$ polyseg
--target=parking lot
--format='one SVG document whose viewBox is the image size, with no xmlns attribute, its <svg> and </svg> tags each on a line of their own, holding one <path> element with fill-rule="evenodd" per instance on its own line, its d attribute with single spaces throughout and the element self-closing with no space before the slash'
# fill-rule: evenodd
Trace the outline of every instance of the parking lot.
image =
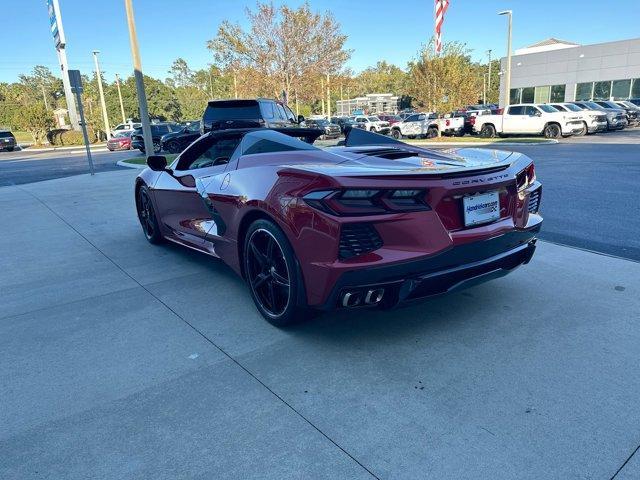
<svg viewBox="0 0 640 480">
<path fill-rule="evenodd" d="M 561 144 L 508 147 L 534 157 L 544 188 L 542 213 L 545 217 L 543 239 L 532 262 L 505 278 L 399 310 L 335 313 L 284 331 L 270 326 L 257 314 L 244 283 L 219 262 L 170 245 L 155 247 L 145 242 L 137 222 L 131 190 L 136 170 L 126 169 L 0 188 L 0 219 L 6 227 L 1 241 L 4 255 L 0 294 L 0 375 L 3 393 L 0 414 L 0 478 L 221 478 L 558 478 L 631 479 L 640 477 L 640 459 L 634 454 L 640 443 L 640 373 L 636 367 L 640 352 L 640 272 L 637 215 L 628 214 L 628 196 L 639 174 L 637 131 L 598 136 L 598 145 L 580 137 Z"/>
</svg>

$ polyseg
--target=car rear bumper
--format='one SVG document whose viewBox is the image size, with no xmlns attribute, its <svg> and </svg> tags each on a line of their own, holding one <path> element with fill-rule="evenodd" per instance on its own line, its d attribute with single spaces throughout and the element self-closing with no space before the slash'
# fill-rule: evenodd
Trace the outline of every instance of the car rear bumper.
<svg viewBox="0 0 640 480">
<path fill-rule="evenodd" d="M 528 263 L 531 259 L 535 250 L 536 235 L 541 228 L 542 218 L 536 214 L 531 214 L 527 228 L 514 230 L 490 239 L 460 245 L 425 259 L 390 265 L 347 271 L 340 276 L 324 303 L 315 307 L 325 310 L 368 306 L 366 299 L 369 292 L 383 290 L 382 297 L 379 301 L 368 305 L 386 308 L 390 308 L 402 303 L 442 294 L 469 287 L 508 274 L 519 266 Z M 361 300 L 355 305 L 349 305 L 350 301 L 355 303 L 357 298 Z M 346 303 L 347 294 L 350 294 Z"/>
</svg>

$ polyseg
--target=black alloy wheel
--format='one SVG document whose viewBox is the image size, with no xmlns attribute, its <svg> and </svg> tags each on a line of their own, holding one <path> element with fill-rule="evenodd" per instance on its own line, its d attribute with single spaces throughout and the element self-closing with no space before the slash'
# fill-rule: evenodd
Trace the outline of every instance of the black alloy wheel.
<svg viewBox="0 0 640 480">
<path fill-rule="evenodd" d="M 480 133 L 481 137 L 487 138 L 491 138 L 495 137 L 496 133 L 494 125 L 486 124 L 482 126 Z"/>
<path fill-rule="evenodd" d="M 249 228 L 246 235 L 244 245 L 244 271 L 255 305 L 266 320 L 277 326 L 284 326 L 297 322 L 304 317 L 303 312 L 307 310 L 299 305 L 298 298 L 303 296 L 301 282 L 296 259 L 292 248 L 283 232 L 273 222 L 266 220 L 257 220 Z"/>
<path fill-rule="evenodd" d="M 162 148 L 159 140 L 153 140 L 154 152 L 155 154 L 160 153 Z"/>
<path fill-rule="evenodd" d="M 180 148 L 180 144 L 175 140 L 171 140 L 167 145 L 167 151 L 170 153 L 175 154 L 180 153 L 181 149 Z"/>
<path fill-rule="evenodd" d="M 545 138 L 552 139 L 556 139 L 560 137 L 561 135 L 561 130 L 558 124 L 550 124 L 545 127 L 543 134 L 544 133 Z"/>
<path fill-rule="evenodd" d="M 137 212 L 139 220 L 146 238 L 151 244 L 157 244 L 162 242 L 159 226 L 151 198 L 147 187 L 143 185 L 138 190 L 136 201 Z"/>
</svg>

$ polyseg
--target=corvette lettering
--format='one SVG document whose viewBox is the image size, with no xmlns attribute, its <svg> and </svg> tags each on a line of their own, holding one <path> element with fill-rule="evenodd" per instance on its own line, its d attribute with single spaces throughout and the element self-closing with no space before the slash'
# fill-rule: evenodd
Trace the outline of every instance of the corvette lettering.
<svg viewBox="0 0 640 480">
<path fill-rule="evenodd" d="M 509 178 L 510 174 L 501 174 L 503 175 L 492 176 L 494 177 L 483 178 L 469 179 L 454 181 L 452 184 L 455 186 L 461 185 L 478 184 L 495 181 L 503 179 Z"/>
</svg>

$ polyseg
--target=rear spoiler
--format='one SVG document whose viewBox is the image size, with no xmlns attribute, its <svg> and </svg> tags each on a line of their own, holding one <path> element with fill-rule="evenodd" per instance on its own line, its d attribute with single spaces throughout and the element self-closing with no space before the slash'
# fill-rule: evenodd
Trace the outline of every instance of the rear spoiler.
<svg viewBox="0 0 640 480">
<path fill-rule="evenodd" d="M 347 130 L 344 145 L 348 147 L 355 146 L 367 146 L 390 145 L 401 145 L 405 147 L 409 144 L 407 144 L 391 137 L 372 132 L 359 128 L 352 128 Z"/>
</svg>

